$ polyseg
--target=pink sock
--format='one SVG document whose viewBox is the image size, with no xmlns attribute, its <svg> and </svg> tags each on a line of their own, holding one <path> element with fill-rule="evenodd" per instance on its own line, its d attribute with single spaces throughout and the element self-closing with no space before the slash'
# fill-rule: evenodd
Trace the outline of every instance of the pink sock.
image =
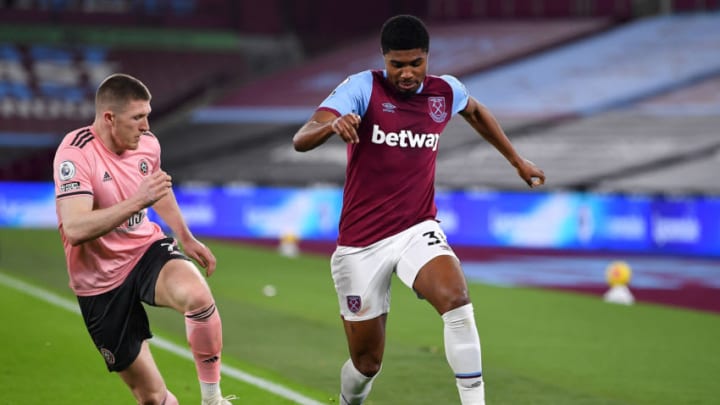
<svg viewBox="0 0 720 405">
<path fill-rule="evenodd" d="M 162 404 L 165 405 L 179 405 L 179 403 L 176 397 L 168 390 L 167 391 L 166 397 Z"/>
<path fill-rule="evenodd" d="M 208 307 L 195 311 L 185 313 L 186 333 L 187 337 L 195 362 L 199 380 L 206 383 L 218 383 L 220 380 L 220 361 L 222 345 L 222 327 L 220 317 L 214 303 Z"/>
</svg>

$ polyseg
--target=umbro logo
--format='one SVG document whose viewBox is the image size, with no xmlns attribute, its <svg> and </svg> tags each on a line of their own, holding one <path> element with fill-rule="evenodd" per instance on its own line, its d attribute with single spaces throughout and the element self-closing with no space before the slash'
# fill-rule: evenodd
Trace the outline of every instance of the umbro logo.
<svg viewBox="0 0 720 405">
<path fill-rule="evenodd" d="M 108 172 L 106 171 L 105 170 L 102 181 L 104 182 L 111 181 L 112 179 L 112 178 Z"/>
<path fill-rule="evenodd" d="M 384 102 L 383 104 L 382 102 L 383 112 L 395 113 L 397 107 L 393 104 L 389 102 Z"/>
</svg>

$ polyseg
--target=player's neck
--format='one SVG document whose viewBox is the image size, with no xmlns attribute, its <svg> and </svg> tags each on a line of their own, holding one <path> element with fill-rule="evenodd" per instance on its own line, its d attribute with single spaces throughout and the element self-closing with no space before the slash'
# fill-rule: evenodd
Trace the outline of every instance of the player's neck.
<svg viewBox="0 0 720 405">
<path fill-rule="evenodd" d="M 91 130 L 102 143 L 109 152 L 119 155 L 121 155 L 125 150 L 117 146 L 113 139 L 111 134 L 111 130 L 103 125 L 102 123 L 98 123 L 97 120 L 92 124 Z"/>
</svg>

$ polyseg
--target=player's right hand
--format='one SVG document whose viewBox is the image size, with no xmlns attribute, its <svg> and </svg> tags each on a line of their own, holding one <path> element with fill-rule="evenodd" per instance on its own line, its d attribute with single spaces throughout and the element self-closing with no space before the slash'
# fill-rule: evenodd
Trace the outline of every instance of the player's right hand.
<svg viewBox="0 0 720 405">
<path fill-rule="evenodd" d="M 359 141 L 359 137 L 357 133 L 357 128 L 360 126 L 361 118 L 358 114 L 350 113 L 339 117 L 332 121 L 331 126 L 333 131 L 346 143 L 357 144 Z"/>
<path fill-rule="evenodd" d="M 193 237 L 191 237 L 181 242 L 182 247 L 185 254 L 197 262 L 201 267 L 205 269 L 206 276 L 210 276 L 214 273 L 217 264 L 217 260 L 214 255 L 207 246 Z"/>
<path fill-rule="evenodd" d="M 172 187 L 171 176 L 162 170 L 158 170 L 158 171 L 147 176 L 143 179 L 139 186 L 137 193 L 143 202 L 144 206 L 150 206 L 170 193 Z"/>
</svg>

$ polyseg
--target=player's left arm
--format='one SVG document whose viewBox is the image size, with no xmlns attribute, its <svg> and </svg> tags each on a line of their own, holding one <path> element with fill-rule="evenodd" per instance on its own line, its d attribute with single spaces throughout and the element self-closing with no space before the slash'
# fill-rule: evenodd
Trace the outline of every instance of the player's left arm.
<svg viewBox="0 0 720 405">
<path fill-rule="evenodd" d="M 204 244 L 195 238 L 187 225 L 180 209 L 173 191 L 166 195 L 166 196 L 156 202 L 152 207 L 164 222 L 169 226 L 173 233 L 180 243 L 185 254 L 196 261 L 200 266 L 204 268 L 207 276 L 211 276 L 214 272 L 216 267 L 216 258 L 209 248 Z"/>
<path fill-rule="evenodd" d="M 533 163 L 526 159 L 522 158 L 516 150 L 496 119 L 489 109 L 472 96 L 468 96 L 468 101 L 466 107 L 458 113 L 475 129 L 475 131 L 479 134 L 499 151 L 517 171 L 519 176 L 531 187 L 535 187 L 544 184 L 545 180 L 545 173 Z"/>
</svg>

